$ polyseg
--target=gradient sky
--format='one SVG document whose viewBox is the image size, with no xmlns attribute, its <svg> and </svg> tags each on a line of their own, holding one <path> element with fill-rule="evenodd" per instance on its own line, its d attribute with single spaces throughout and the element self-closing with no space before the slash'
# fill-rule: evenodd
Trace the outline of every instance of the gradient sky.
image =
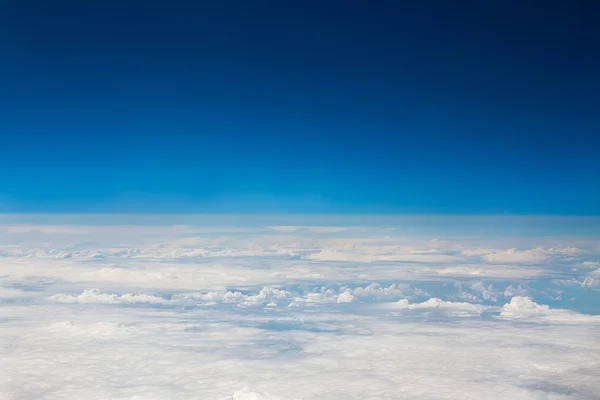
<svg viewBox="0 0 600 400">
<path fill-rule="evenodd" d="M 600 7 L 596 1 L 329 1 L 61 1 L 0 1 L 0 212 L 138 212 L 434 213 L 600 214 Z"/>
</svg>

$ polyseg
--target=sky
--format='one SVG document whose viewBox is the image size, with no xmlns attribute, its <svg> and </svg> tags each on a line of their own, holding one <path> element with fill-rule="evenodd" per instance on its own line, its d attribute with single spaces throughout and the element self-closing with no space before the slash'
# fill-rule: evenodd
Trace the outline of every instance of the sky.
<svg viewBox="0 0 600 400">
<path fill-rule="evenodd" d="M 600 215 L 600 119 L 599 5 L 592 1 L 375 1 L 221 1 L 217 2 L 109 0 L 95 2 L 5 0 L 0 5 L 0 211 L 30 213 L 136 213 L 368 213 Z"/>
</svg>

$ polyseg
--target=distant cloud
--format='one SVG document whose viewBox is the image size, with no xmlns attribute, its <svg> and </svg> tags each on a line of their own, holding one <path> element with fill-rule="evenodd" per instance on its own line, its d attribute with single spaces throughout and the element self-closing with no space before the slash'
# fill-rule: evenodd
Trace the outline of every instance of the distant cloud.
<svg viewBox="0 0 600 400">
<path fill-rule="evenodd" d="M 506 319 L 538 318 L 554 322 L 579 323 L 595 323 L 600 324 L 600 316 L 594 315 L 587 315 L 563 309 L 551 309 L 546 305 L 536 303 L 529 297 L 516 296 L 511 299 L 510 303 L 505 304 L 502 309 L 500 316 Z"/>
<path fill-rule="evenodd" d="M 432 254 L 424 253 L 424 254 L 405 252 L 398 250 L 393 251 L 383 248 L 365 248 L 363 249 L 355 247 L 349 250 L 341 249 L 325 249 L 305 256 L 304 258 L 309 260 L 330 261 L 370 263 L 375 262 L 396 261 L 432 263 L 446 263 L 458 260 L 455 256 L 439 254 Z"/>
<path fill-rule="evenodd" d="M 377 399 L 417 398 L 456 399 L 467 393 L 477 398 L 520 399 L 559 397 L 563 399 L 596 398 L 600 385 L 593 372 L 599 370 L 597 332 L 600 326 L 600 269 L 596 262 L 600 257 L 593 237 L 565 240 L 542 232 L 539 237 L 479 237 L 476 232 L 455 234 L 452 228 L 430 235 L 395 227 L 280 226 L 270 223 L 263 226 L 195 226 L 183 217 L 178 226 L 115 224 L 72 226 L 56 219 L 51 227 L 39 224 L 0 227 L 0 347 L 1 359 L 0 399 L 105 399 L 122 400 L 195 399 L 220 400 Z"/>
<path fill-rule="evenodd" d="M 471 250 L 467 250 L 463 251 L 463 254 L 469 256 L 477 255 L 482 257 L 486 261 L 492 263 L 536 263 L 544 261 L 549 258 L 557 256 L 562 257 L 574 257 L 582 253 L 583 250 L 573 247 L 566 247 L 564 248 L 551 248 L 547 249 L 541 248 L 537 248 L 525 250 L 519 250 L 512 248 L 505 250 L 487 250 L 483 249 Z"/>
<path fill-rule="evenodd" d="M 111 294 L 105 293 L 99 289 L 86 289 L 83 293 L 76 295 L 57 294 L 50 297 L 53 301 L 69 303 L 95 303 L 118 304 L 147 303 L 153 303 L 157 304 L 166 303 L 164 299 L 156 296 L 143 294 L 135 294 L 129 293 L 122 295 Z"/>
<path fill-rule="evenodd" d="M 488 307 L 470 303 L 452 302 L 444 301 L 438 298 L 432 298 L 424 302 L 414 304 L 410 304 L 405 300 L 401 300 L 396 304 L 400 307 L 412 310 L 426 309 L 424 310 L 438 309 L 442 310 L 446 313 L 455 316 L 477 316 L 482 314 Z"/>
<path fill-rule="evenodd" d="M 80 235 L 88 233 L 87 229 L 71 226 L 49 225 L 0 225 L 0 230 L 10 234 L 21 234 L 19 235 L 36 233 L 46 235 Z"/>
</svg>

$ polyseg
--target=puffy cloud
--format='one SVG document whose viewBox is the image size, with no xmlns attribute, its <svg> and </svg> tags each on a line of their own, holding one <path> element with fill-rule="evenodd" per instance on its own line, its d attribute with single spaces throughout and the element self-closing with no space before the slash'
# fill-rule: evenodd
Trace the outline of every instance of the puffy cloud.
<svg viewBox="0 0 600 400">
<path fill-rule="evenodd" d="M 536 303 L 529 297 L 516 296 L 512 298 L 510 302 L 504 305 L 499 317 L 506 319 L 521 319 L 523 318 L 548 320 L 554 322 L 579 323 L 600 323 L 600 315 L 588 315 L 575 312 L 570 310 L 560 309 L 551 309 L 546 305 Z"/>
<path fill-rule="evenodd" d="M 523 288 L 519 285 L 515 288 L 514 289 L 513 285 L 510 285 L 505 288 L 504 295 L 506 297 L 521 296 L 525 296 L 528 294 L 528 290 L 527 290 Z"/>
<path fill-rule="evenodd" d="M 145 294 L 138 294 L 128 293 L 121 295 L 106 293 L 99 289 L 86 289 L 84 292 L 78 295 L 58 294 L 52 296 L 51 300 L 58 302 L 71 303 L 94 303 L 117 304 L 151 303 L 160 304 L 165 303 L 168 301 L 156 296 Z"/>
<path fill-rule="evenodd" d="M 484 300 L 492 301 L 494 302 L 498 300 L 499 293 L 494 289 L 492 284 L 486 285 L 482 282 L 476 282 L 471 285 L 471 290 L 476 293 L 480 295 Z"/>
<path fill-rule="evenodd" d="M 282 301 L 301 303 L 345 303 L 357 301 L 369 302 L 394 301 L 401 297 L 419 297 L 427 294 L 420 289 L 405 285 L 392 284 L 384 287 L 376 282 L 368 285 L 351 288 L 344 286 L 336 288 L 324 286 L 319 286 L 298 291 L 292 291 L 271 287 L 264 287 L 256 292 L 243 292 L 234 290 L 197 292 L 184 292 L 172 295 L 166 298 L 144 293 L 128 293 L 122 294 L 108 293 L 100 289 L 85 289 L 81 294 L 68 294 L 60 293 L 48 297 L 50 301 L 65 303 L 127 304 L 146 303 L 168 305 L 202 305 L 233 304 L 241 307 L 252 306 L 264 306 L 275 307 Z"/>
<path fill-rule="evenodd" d="M 503 306 L 500 316 L 506 318 L 518 318 L 534 316 L 547 315 L 551 309 L 546 305 L 540 305 L 532 301 L 533 300 L 529 297 L 514 296 L 511 301 Z"/>
<path fill-rule="evenodd" d="M 349 292 L 344 292 L 339 295 L 338 294 L 337 301 L 339 303 L 350 303 L 356 301 L 356 297 L 354 296 Z"/>
<path fill-rule="evenodd" d="M 396 304 L 400 307 L 412 310 L 439 310 L 454 316 L 479 316 L 490 307 L 482 306 L 482 305 L 460 302 L 456 302 L 444 301 L 438 298 L 431 298 L 423 303 L 410 304 L 405 300 L 407 299 L 401 300 Z"/>
<path fill-rule="evenodd" d="M 587 277 L 582 281 L 582 285 L 586 287 L 595 287 L 599 285 L 599 283 L 596 278 L 592 277 Z"/>
<path fill-rule="evenodd" d="M 600 279 L 597 278 L 598 274 L 593 272 L 590 276 L 585 276 L 580 279 L 573 278 L 569 279 L 560 279 L 555 281 L 555 283 L 568 286 L 577 285 L 589 289 L 598 290 L 594 288 L 600 287 Z"/>
</svg>

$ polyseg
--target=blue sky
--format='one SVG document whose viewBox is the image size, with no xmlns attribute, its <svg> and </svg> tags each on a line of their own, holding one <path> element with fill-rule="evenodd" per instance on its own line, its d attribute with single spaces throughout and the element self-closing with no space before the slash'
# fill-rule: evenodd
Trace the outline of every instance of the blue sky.
<svg viewBox="0 0 600 400">
<path fill-rule="evenodd" d="M 600 59 L 594 50 L 600 37 L 597 5 L 590 1 L 573 3 L 468 1 L 458 4 L 433 1 L 416 2 L 278 1 L 169 2 L 137 1 L 113 2 L 5 2 L 0 18 L 0 180 L 0 212 L 158 212 L 291 213 L 600 214 L 599 119 Z"/>
</svg>

